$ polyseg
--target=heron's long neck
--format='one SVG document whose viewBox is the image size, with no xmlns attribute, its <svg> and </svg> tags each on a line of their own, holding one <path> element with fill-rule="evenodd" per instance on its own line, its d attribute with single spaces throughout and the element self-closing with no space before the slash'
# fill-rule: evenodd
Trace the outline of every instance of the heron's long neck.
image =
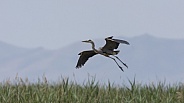
<svg viewBox="0 0 184 103">
<path fill-rule="evenodd" d="M 94 51 L 98 51 L 95 49 L 95 45 L 94 42 L 91 42 L 92 46 L 92 48 Z"/>
</svg>

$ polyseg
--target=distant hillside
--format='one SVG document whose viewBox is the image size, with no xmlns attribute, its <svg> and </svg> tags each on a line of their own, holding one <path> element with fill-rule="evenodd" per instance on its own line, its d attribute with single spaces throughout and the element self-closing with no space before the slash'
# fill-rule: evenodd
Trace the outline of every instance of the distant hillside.
<svg viewBox="0 0 184 103">
<path fill-rule="evenodd" d="M 85 66 L 78 70 L 75 67 L 79 56 L 77 55 L 80 51 L 85 50 L 91 49 L 91 45 L 79 41 L 73 44 L 57 50 L 46 50 L 42 48 L 29 49 L 21 48 L 8 44 L 0 42 L 0 81 L 8 78 L 14 78 L 18 72 L 19 77 L 27 77 L 33 81 L 40 77 L 44 75 L 51 80 L 57 80 L 61 76 L 65 77 L 69 77 L 81 82 L 88 79 L 89 76 L 93 76 L 100 81 L 105 82 L 109 80 L 118 83 L 126 82 L 127 78 L 131 79 L 135 76 L 138 82 L 149 82 L 161 80 L 166 80 L 166 82 L 179 82 L 184 81 L 184 46 L 184 40 L 180 40 L 159 38 L 153 37 L 149 35 L 143 35 L 137 37 L 129 38 L 119 37 L 120 39 L 124 39 L 130 42 L 130 46 L 124 45 L 120 45 L 119 48 L 121 51 L 118 55 L 129 67 L 128 69 L 124 68 L 125 72 L 122 72 L 112 60 L 102 56 L 97 55 L 89 59 L 85 65 Z M 94 40 L 97 44 L 97 48 L 104 45 L 105 41 L 106 40 L 100 39 Z"/>
</svg>

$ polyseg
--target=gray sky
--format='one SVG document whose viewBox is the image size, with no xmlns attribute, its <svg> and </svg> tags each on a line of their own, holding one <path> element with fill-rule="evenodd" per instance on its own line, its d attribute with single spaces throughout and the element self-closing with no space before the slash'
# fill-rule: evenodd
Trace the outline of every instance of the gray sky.
<svg viewBox="0 0 184 103">
<path fill-rule="evenodd" d="M 158 37 L 184 39 L 184 0 L 0 0 L 0 41 L 4 41 L 8 43 L 24 47 L 37 47 L 41 46 L 50 49 L 57 49 L 72 43 L 83 40 L 88 39 L 103 38 L 110 35 L 131 37 L 147 33 Z"/>
</svg>

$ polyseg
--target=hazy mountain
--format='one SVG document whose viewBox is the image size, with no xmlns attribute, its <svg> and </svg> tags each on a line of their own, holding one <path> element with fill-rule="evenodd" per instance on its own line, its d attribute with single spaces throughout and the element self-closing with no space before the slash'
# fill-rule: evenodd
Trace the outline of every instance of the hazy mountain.
<svg viewBox="0 0 184 103">
<path fill-rule="evenodd" d="M 114 82 L 120 84 L 127 81 L 127 78 L 131 79 L 135 76 L 137 81 L 142 82 L 152 82 L 160 80 L 166 80 L 166 82 L 184 82 L 184 45 L 184 40 L 180 40 L 159 38 L 154 37 L 147 35 L 143 35 L 137 37 L 129 38 L 119 37 L 120 39 L 124 39 L 130 42 L 130 46 L 122 44 L 118 47 L 121 51 L 118 55 L 129 67 L 127 70 L 124 66 L 124 72 L 121 71 L 117 66 L 114 61 L 103 56 L 97 55 L 89 59 L 85 65 L 85 66 L 80 69 L 75 69 L 76 63 L 79 56 L 77 55 L 80 51 L 85 50 L 91 49 L 91 45 L 80 42 L 77 42 L 60 49 L 56 50 L 46 50 L 42 48 L 29 49 L 25 48 L 20 48 L 6 43 L 0 42 L 0 76 L 1 80 L 9 78 L 14 78 L 18 72 L 19 76 L 23 78 L 27 77 L 31 80 L 36 80 L 40 77 L 44 75 L 49 79 L 54 81 L 61 77 L 68 77 L 77 81 L 81 82 L 88 79 L 88 77 L 96 77 L 96 79 L 100 81 L 105 82 L 109 80 Z M 97 44 L 97 48 L 104 45 L 105 41 L 106 40 L 100 39 L 94 40 Z"/>
</svg>

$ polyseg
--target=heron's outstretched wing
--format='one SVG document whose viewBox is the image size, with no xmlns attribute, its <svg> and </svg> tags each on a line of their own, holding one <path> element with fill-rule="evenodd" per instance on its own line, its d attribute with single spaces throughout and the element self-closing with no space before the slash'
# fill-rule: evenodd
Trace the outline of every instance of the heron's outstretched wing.
<svg viewBox="0 0 184 103">
<path fill-rule="evenodd" d="M 84 51 L 79 53 L 78 55 L 80 55 L 79 59 L 77 63 L 76 68 L 79 68 L 83 66 L 89 58 L 97 54 L 97 53 L 92 50 L 88 50 L 90 51 Z"/>
<path fill-rule="evenodd" d="M 106 50 L 104 49 L 108 50 L 106 49 L 111 50 L 117 49 L 120 43 L 126 44 L 129 45 L 129 43 L 127 41 L 123 40 L 115 39 L 111 39 L 114 37 L 113 36 L 105 38 L 106 42 L 106 43 L 102 49 Z"/>
<path fill-rule="evenodd" d="M 121 43 L 125 44 L 130 45 L 129 42 L 128 42 L 124 40 L 114 39 L 109 39 L 114 42 Z"/>
</svg>

